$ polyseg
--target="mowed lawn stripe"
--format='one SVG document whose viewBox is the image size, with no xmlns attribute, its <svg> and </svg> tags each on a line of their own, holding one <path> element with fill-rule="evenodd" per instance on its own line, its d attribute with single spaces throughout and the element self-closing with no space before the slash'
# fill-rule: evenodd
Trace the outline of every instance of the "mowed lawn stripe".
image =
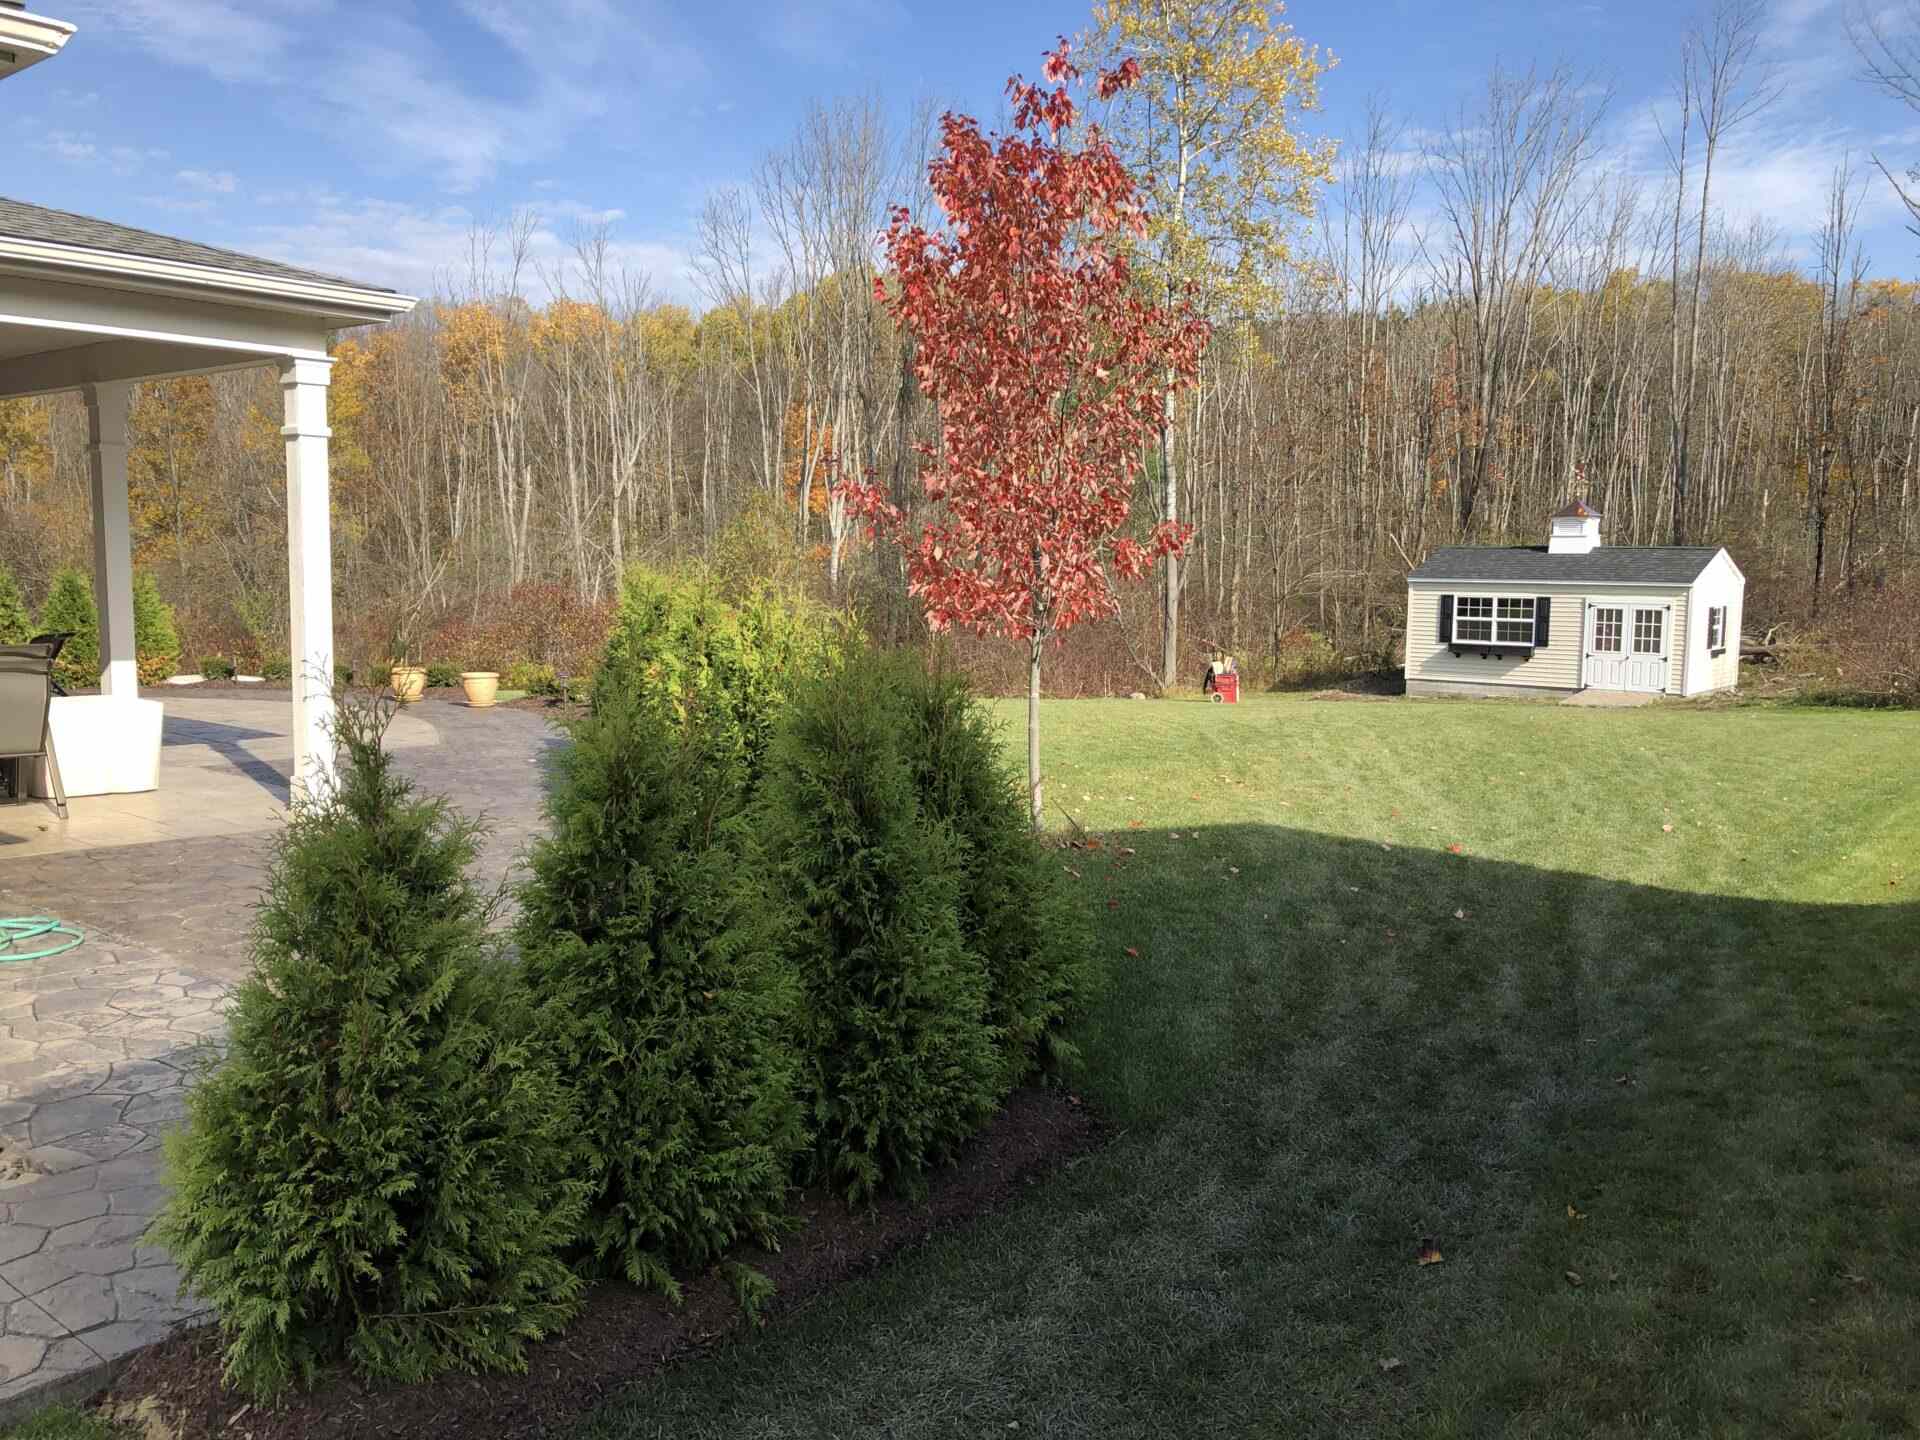
<svg viewBox="0 0 1920 1440">
<path fill-rule="evenodd" d="M 1917 1424 L 1920 1246 L 1911 1204 L 1920 1144 L 1918 880 L 1887 884 L 1920 853 L 1920 721 L 1913 716 L 1677 707 L 1603 713 L 1530 705 L 1260 700 L 1239 705 L 1050 702 L 1043 715 L 1050 795 L 1103 842 L 1059 857 L 1079 872 L 1115 973 L 1080 1035 L 1088 1065 L 1075 1082 L 1121 1129 L 1113 1145 L 1042 1186 L 1018 1209 L 960 1232 L 607 1408 L 592 1435 L 1888 1434 Z M 1445 1259 L 1414 1263 L 1429 1238 Z"/>
</svg>

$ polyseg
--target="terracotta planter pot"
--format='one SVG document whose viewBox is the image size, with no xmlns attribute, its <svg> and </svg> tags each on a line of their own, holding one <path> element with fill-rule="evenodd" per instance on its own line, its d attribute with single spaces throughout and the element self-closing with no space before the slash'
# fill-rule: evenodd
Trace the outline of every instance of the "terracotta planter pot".
<svg viewBox="0 0 1920 1440">
<path fill-rule="evenodd" d="M 460 678 L 470 708 L 490 708 L 495 705 L 500 675 L 496 672 L 463 672 Z"/>
<path fill-rule="evenodd" d="M 424 666 L 395 665 L 390 672 L 390 680 L 393 693 L 400 704 L 404 705 L 416 702 L 422 697 L 426 686 L 427 673 Z"/>
</svg>

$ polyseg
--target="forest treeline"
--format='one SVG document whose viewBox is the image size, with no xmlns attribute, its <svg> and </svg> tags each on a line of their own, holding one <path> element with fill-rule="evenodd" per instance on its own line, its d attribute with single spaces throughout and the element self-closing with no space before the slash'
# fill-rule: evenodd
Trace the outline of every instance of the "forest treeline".
<svg viewBox="0 0 1920 1440">
<path fill-rule="evenodd" d="M 1181 397 L 1168 434 L 1177 511 L 1195 530 L 1180 572 L 1182 664 L 1221 648 L 1257 668 L 1305 648 L 1355 666 L 1395 660 L 1408 569 L 1439 544 L 1541 542 L 1548 513 L 1574 494 L 1602 509 L 1609 544 L 1725 543 L 1750 578 L 1749 633 L 1840 624 L 1864 605 L 1913 607 L 1920 588 L 1920 287 L 1869 277 L 1853 233 L 1868 178 L 1839 172 L 1823 212 L 1806 216 L 1813 259 L 1796 261 L 1787 235 L 1726 221 L 1697 177 L 1683 153 L 1664 183 L 1634 181 L 1598 143 L 1605 94 L 1565 70 L 1493 73 L 1450 130 L 1415 136 L 1382 112 L 1338 150 L 1258 288 L 1219 290 L 1200 382 Z M 698 304 L 659 298 L 646 277 L 622 271 L 606 231 L 582 234 L 565 264 L 537 268 L 534 216 L 476 232 L 467 269 L 402 323 L 339 337 L 331 402 L 337 593 L 342 652 L 359 659 L 426 652 L 451 621 L 473 623 L 533 583 L 603 605 L 628 564 L 734 566 L 859 607 L 882 634 L 916 633 L 897 554 L 862 537 L 832 489 L 836 475 L 876 475 L 910 509 L 918 500 L 913 442 L 937 435 L 938 399 L 916 393 L 907 345 L 875 298 L 876 237 L 892 204 L 924 207 L 925 118 L 903 125 L 871 98 L 818 106 L 748 184 L 713 196 L 699 219 Z M 137 558 L 178 609 L 187 653 L 268 651 L 285 632 L 286 554 L 278 386 L 267 370 L 144 384 L 135 399 L 132 471 Z M 90 560 L 84 413 L 75 397 L 0 404 L 0 559 L 37 599 L 59 567 Z M 1149 689 L 1162 672 L 1162 596 L 1130 590 L 1120 620 L 1073 635 L 1052 672 L 1060 689 Z M 1142 456 L 1136 517 L 1143 528 L 1166 513 L 1168 468 L 1157 448 Z"/>
</svg>

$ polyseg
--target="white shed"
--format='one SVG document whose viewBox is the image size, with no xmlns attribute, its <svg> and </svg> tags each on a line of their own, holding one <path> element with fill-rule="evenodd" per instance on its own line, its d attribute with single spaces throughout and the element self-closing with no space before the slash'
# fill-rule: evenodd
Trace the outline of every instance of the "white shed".
<svg viewBox="0 0 1920 1440">
<path fill-rule="evenodd" d="M 1406 680 L 1409 695 L 1558 696 L 1585 689 L 1691 695 L 1736 687 L 1745 577 L 1722 546 L 1605 546 L 1600 539 L 1601 514 L 1578 499 L 1553 515 L 1549 543 L 1541 547 L 1451 547 L 1434 551 L 1408 578 Z"/>
</svg>

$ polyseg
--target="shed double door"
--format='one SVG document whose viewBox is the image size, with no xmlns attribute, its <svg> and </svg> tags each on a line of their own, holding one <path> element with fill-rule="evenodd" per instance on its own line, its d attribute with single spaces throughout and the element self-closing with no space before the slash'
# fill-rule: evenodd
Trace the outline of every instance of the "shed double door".
<svg viewBox="0 0 1920 1440">
<path fill-rule="evenodd" d="M 1672 639 L 1672 616 L 1669 604 L 1628 601 L 1608 601 L 1588 604 L 1584 672 L 1584 684 L 1591 689 L 1662 692 L 1667 688 Z"/>
</svg>

